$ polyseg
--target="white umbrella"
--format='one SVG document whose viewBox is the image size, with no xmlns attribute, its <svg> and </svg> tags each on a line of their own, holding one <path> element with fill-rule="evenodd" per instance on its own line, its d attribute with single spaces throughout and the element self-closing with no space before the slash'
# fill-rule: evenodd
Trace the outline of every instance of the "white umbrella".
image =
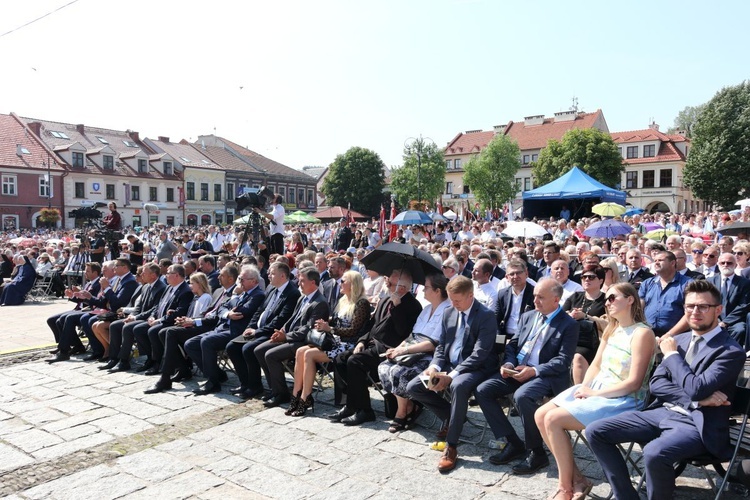
<svg viewBox="0 0 750 500">
<path fill-rule="evenodd" d="M 449 209 L 450 210 L 445 211 L 443 214 L 444 217 L 451 220 L 455 220 L 457 218 L 457 214 L 453 211 Z"/>
<path fill-rule="evenodd" d="M 744 210 L 744 207 L 750 205 L 750 198 L 746 199 L 743 199 L 736 202 L 735 201 L 735 205 L 741 206 Z"/>
<path fill-rule="evenodd" d="M 526 221 L 522 221 L 518 222 L 508 222 L 506 227 L 502 232 L 511 237 L 540 237 L 550 233 L 541 226 L 535 223 Z"/>
</svg>

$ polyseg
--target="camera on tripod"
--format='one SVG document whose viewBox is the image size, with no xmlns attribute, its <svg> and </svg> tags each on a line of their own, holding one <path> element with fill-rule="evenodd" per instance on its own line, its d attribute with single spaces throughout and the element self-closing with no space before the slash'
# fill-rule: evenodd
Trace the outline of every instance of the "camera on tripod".
<svg viewBox="0 0 750 500">
<path fill-rule="evenodd" d="M 246 189 L 246 193 L 234 199 L 237 205 L 236 210 L 240 212 L 249 209 L 251 210 L 255 208 L 263 209 L 267 206 L 269 199 L 273 196 L 273 192 L 269 188 L 262 186 L 259 188 L 254 188 Z"/>
</svg>

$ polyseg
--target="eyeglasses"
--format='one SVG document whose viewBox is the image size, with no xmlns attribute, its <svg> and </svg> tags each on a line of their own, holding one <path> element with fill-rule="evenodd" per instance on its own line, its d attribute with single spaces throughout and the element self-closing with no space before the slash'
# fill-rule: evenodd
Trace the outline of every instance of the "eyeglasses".
<svg viewBox="0 0 750 500">
<path fill-rule="evenodd" d="M 701 250 L 692 250 L 692 253 L 695 254 L 703 254 L 703 251 Z"/>
<path fill-rule="evenodd" d="M 684 307 L 685 312 L 689 312 L 688 313 L 696 311 L 696 310 L 702 314 L 704 314 L 708 312 L 710 308 L 713 308 L 719 306 L 719 304 L 685 304 Z"/>
<path fill-rule="evenodd" d="M 745 252 L 743 251 L 738 251 L 734 252 L 731 252 L 735 255 L 745 255 Z"/>
<path fill-rule="evenodd" d="M 731 261 L 722 261 L 718 262 L 718 264 L 719 266 L 734 267 L 736 266 L 736 263 Z"/>
<path fill-rule="evenodd" d="M 719 255 L 713 254 L 704 254 L 704 258 L 717 258 L 718 256 Z"/>
<path fill-rule="evenodd" d="M 605 298 L 606 302 L 611 303 L 613 303 L 617 298 L 621 298 L 623 296 L 619 296 L 612 294 L 614 295 L 610 295 Z"/>
<path fill-rule="evenodd" d="M 525 273 L 520 271 L 516 271 L 514 272 L 510 272 L 506 273 L 506 276 L 512 277 L 515 276 L 519 276 L 525 274 Z"/>
<path fill-rule="evenodd" d="M 586 280 L 591 280 L 598 279 L 598 276 L 594 274 L 587 274 L 581 276 L 581 279 Z"/>
</svg>

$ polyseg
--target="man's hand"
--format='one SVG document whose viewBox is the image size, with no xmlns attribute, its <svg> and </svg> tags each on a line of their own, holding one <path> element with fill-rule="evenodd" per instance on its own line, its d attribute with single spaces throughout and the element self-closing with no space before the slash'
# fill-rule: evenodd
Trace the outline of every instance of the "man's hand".
<svg viewBox="0 0 750 500">
<path fill-rule="evenodd" d="M 353 351 L 353 354 L 358 354 L 364 351 L 365 348 L 365 344 L 360 342 L 355 347 Z"/>
<path fill-rule="evenodd" d="M 243 318 L 244 316 L 243 314 L 235 311 L 231 311 L 227 313 L 227 318 L 231 320 L 238 320 Z"/>
<path fill-rule="evenodd" d="M 105 290 L 105 289 L 110 287 L 110 281 L 105 277 L 101 277 L 99 280 L 101 290 Z"/>
<path fill-rule="evenodd" d="M 149 317 L 147 321 L 147 322 L 149 326 L 153 326 L 157 321 L 154 317 Z"/>
<path fill-rule="evenodd" d="M 731 404 L 727 397 L 723 392 L 719 391 L 715 391 L 712 395 L 702 400 L 698 403 L 700 407 L 704 407 L 711 406 L 715 407 L 724 406 L 728 406 Z"/>
<path fill-rule="evenodd" d="M 275 330 L 270 339 L 271 342 L 280 343 L 285 342 L 286 338 L 285 333 L 280 330 Z"/>
<path fill-rule="evenodd" d="M 513 375 L 513 379 L 514 379 L 520 383 L 523 383 L 527 381 L 536 376 L 535 370 L 531 367 L 523 365 L 518 365 L 515 369 L 520 372 L 516 375 Z"/>
<path fill-rule="evenodd" d="M 666 355 L 666 354 L 677 351 L 677 343 L 675 339 L 671 336 L 666 335 L 661 337 L 661 339 L 659 343 L 659 347 L 662 353 Z"/>
<path fill-rule="evenodd" d="M 250 338 L 254 337 L 255 333 L 255 329 L 251 328 L 247 328 L 243 333 L 243 337 L 246 338 Z"/>
<path fill-rule="evenodd" d="M 435 392 L 439 392 L 444 390 L 449 387 L 453 379 L 448 375 L 433 374 L 431 377 L 431 383 L 436 377 L 438 380 L 438 382 L 432 386 L 431 390 Z"/>
<path fill-rule="evenodd" d="M 135 316 L 131 314 L 132 315 L 128 315 L 123 321 L 126 323 L 129 323 L 135 320 Z"/>
<path fill-rule="evenodd" d="M 501 366 L 500 373 L 502 378 L 506 379 L 512 376 L 513 375 L 509 373 L 504 370 L 502 370 L 502 368 L 506 368 L 515 370 L 515 368 L 512 363 L 506 363 Z"/>
</svg>

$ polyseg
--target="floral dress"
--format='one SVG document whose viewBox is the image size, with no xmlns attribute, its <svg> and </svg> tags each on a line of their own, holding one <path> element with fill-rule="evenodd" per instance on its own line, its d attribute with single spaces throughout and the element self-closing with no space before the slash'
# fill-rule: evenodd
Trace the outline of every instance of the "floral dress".
<svg viewBox="0 0 750 500">
<path fill-rule="evenodd" d="M 370 304 L 367 298 L 361 298 L 355 305 L 353 313 L 351 317 L 341 317 L 335 316 L 332 322 L 335 325 L 332 331 L 336 344 L 332 350 L 326 352 L 329 359 L 333 360 L 337 355 L 353 348 L 363 332 L 359 332 L 367 322 L 370 316 Z"/>
</svg>

